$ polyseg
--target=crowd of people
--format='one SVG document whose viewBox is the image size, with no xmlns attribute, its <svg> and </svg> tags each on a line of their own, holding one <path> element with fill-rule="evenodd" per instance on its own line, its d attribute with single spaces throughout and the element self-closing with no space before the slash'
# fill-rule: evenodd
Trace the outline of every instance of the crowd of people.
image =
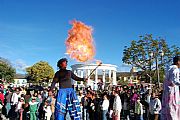
<svg viewBox="0 0 180 120">
<path fill-rule="evenodd" d="M 91 89 L 91 87 L 81 89 L 77 91 L 78 101 L 79 99 L 82 114 L 81 115 L 81 119 L 86 120 L 108 120 L 115 119 L 114 116 L 117 119 L 121 119 L 128 120 L 132 119 L 139 120 L 158 120 L 161 108 L 161 97 L 162 95 L 161 89 L 154 87 L 150 86 L 136 85 L 130 87 L 125 85 L 126 86 L 115 86 L 108 90 L 99 91 L 95 91 Z M 28 120 L 28 119 L 33 120 L 54 120 L 54 116 L 55 104 L 56 98 L 55 97 L 57 93 L 56 91 L 50 91 L 50 87 L 46 88 L 42 91 L 37 91 L 35 90 L 31 91 L 24 87 L 14 88 L 8 87 L 7 89 L 1 90 L 0 97 L 1 102 L 2 106 L 2 110 L 1 113 L 11 120 L 13 119 Z M 70 119 L 67 111 L 66 119 Z"/>
<path fill-rule="evenodd" d="M 83 115 L 82 113 L 82 118 L 85 120 L 112 120 L 110 119 L 117 120 L 121 120 L 119 119 L 128 120 L 132 119 L 137 120 L 158 120 L 160 117 L 161 103 L 162 89 L 160 89 L 155 86 L 154 87 L 148 86 L 143 87 L 143 85 L 139 85 L 135 86 L 130 86 L 132 87 L 124 86 L 116 86 L 111 89 L 113 90 L 109 90 L 100 92 L 89 90 L 88 91 L 86 95 L 83 95 L 81 90 L 78 97 L 82 107 Z"/>
<path fill-rule="evenodd" d="M 2 113 L 5 117 L 10 119 L 11 120 L 13 119 L 18 120 L 18 119 L 23 120 L 29 120 L 27 119 L 34 120 L 40 119 L 45 120 L 50 120 L 50 118 L 54 119 L 53 116 L 55 115 L 53 115 L 55 103 L 55 99 L 54 95 L 50 90 L 48 93 L 48 89 L 44 89 L 44 91 L 30 90 L 26 89 L 23 87 L 14 88 L 8 87 L 6 90 L 6 87 L 3 91 L 1 90 L 0 96 L 1 106 L 2 104 L 1 111 L 1 115 Z"/>
<path fill-rule="evenodd" d="M 130 86 L 125 85 L 121 86 L 113 86 L 108 89 L 104 90 L 92 90 L 90 86 L 85 88 L 84 87 L 79 90 L 74 89 L 72 86 L 71 79 L 78 81 L 82 81 L 86 82 L 87 78 L 80 78 L 71 71 L 66 69 L 67 65 L 67 59 L 63 58 L 58 61 L 57 66 L 61 69 L 55 73 L 52 84 L 47 88 L 42 91 L 38 91 L 34 90 L 33 92 L 24 87 L 18 88 L 13 87 L 4 88 L 0 90 L 0 106 L 1 114 L 5 115 L 7 119 L 14 120 L 30 120 L 65 120 L 63 119 L 70 120 L 70 119 L 77 120 L 121 120 L 119 119 L 128 120 L 161 120 L 179 120 L 180 116 L 179 100 L 180 72 L 180 56 L 173 57 L 173 65 L 167 70 L 166 75 L 163 86 L 157 85 L 149 85 L 144 86 L 143 84 Z M 55 89 L 56 83 L 59 83 L 59 90 Z M 78 91 L 80 94 L 76 95 Z"/>
</svg>

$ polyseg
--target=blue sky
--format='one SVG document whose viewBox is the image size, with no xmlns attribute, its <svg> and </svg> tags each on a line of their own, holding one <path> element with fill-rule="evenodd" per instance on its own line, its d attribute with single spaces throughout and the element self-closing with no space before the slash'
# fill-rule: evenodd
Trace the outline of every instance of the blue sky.
<svg viewBox="0 0 180 120">
<path fill-rule="evenodd" d="M 66 52 L 65 41 L 67 37 L 67 33 L 71 26 L 69 22 L 74 19 L 81 21 L 88 25 L 92 26 L 94 30 L 93 35 L 96 48 L 96 52 L 95 59 L 102 60 L 103 63 L 118 65 L 118 70 L 123 71 L 128 70 L 128 67 L 122 63 L 123 48 L 130 45 L 131 40 L 137 40 L 139 35 L 152 34 L 156 37 L 159 36 L 165 38 L 170 46 L 175 44 L 175 45 L 180 47 L 180 0 L 0 0 L 0 56 L 8 59 L 20 69 L 26 66 L 30 66 L 41 60 L 46 61 L 56 70 L 57 70 L 56 64 L 59 58 L 66 57 L 69 59 L 69 65 L 78 63 L 77 61 L 70 59 L 67 55 L 63 54 Z"/>
</svg>

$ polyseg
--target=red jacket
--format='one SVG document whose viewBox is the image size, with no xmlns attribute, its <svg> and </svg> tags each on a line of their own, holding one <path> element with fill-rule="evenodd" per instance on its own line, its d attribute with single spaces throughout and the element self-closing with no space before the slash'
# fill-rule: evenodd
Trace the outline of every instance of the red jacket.
<svg viewBox="0 0 180 120">
<path fill-rule="evenodd" d="M 0 93 L 0 102 L 1 100 L 4 105 L 4 94 L 2 93 Z"/>
</svg>

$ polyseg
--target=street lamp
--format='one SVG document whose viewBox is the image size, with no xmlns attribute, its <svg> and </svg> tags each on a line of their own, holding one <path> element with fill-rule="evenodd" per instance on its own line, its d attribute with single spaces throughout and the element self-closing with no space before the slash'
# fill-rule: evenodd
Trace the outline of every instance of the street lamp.
<svg viewBox="0 0 180 120">
<path fill-rule="evenodd" d="M 160 87 L 160 78 L 159 72 L 159 68 L 158 64 L 159 66 L 158 61 L 158 57 L 156 57 L 156 65 L 157 75 L 158 83 L 158 87 Z M 164 54 L 164 53 L 161 49 L 158 53 L 160 54 L 161 60 L 161 65 L 163 61 L 163 59 L 162 61 Z"/>
<path fill-rule="evenodd" d="M 158 61 L 158 57 L 156 57 L 156 65 L 157 77 L 158 83 L 158 87 L 160 87 L 160 82 L 159 69 Z"/>
<path fill-rule="evenodd" d="M 151 66 L 152 66 L 151 62 L 152 64 L 153 52 L 151 52 L 149 53 L 150 59 L 150 74 L 148 76 L 150 79 L 150 84 L 152 84 L 152 80 L 151 71 Z"/>
<path fill-rule="evenodd" d="M 163 68 L 163 66 L 163 58 L 164 54 L 163 50 L 160 50 L 159 53 L 161 57 L 161 64 Z M 160 84 L 159 82 L 159 86 L 160 88 Z M 163 69 L 162 67 L 163 72 L 164 70 Z"/>
<path fill-rule="evenodd" d="M 163 62 L 163 58 L 164 54 L 163 50 L 160 50 L 159 53 L 161 57 L 161 65 Z"/>
<path fill-rule="evenodd" d="M 159 64 L 158 63 L 159 63 L 158 56 L 155 56 L 155 55 L 158 55 L 159 54 L 161 56 L 161 62 L 162 62 L 162 59 L 164 55 L 164 52 L 161 50 L 159 52 L 157 50 L 156 53 L 154 53 L 152 52 L 149 55 L 150 56 L 150 75 L 148 75 L 150 77 L 150 83 L 152 83 L 152 76 L 151 76 L 151 71 L 152 69 L 151 69 L 152 64 L 151 64 L 153 58 L 155 58 L 155 62 L 156 62 L 157 81 L 158 81 L 158 85 L 160 87 L 160 74 L 159 74 Z M 154 56 L 154 57 L 153 57 Z"/>
</svg>

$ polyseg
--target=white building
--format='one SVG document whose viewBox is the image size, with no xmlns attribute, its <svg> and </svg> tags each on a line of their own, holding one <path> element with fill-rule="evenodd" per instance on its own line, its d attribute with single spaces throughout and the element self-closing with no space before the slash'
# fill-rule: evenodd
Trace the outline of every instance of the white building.
<svg viewBox="0 0 180 120">
<path fill-rule="evenodd" d="M 26 86 L 27 84 L 27 80 L 24 74 L 16 74 L 14 79 L 14 83 L 10 84 L 15 87 Z"/>
<path fill-rule="evenodd" d="M 14 80 L 13 86 L 15 87 L 26 86 L 27 84 L 27 79 L 19 78 L 15 79 Z"/>
<path fill-rule="evenodd" d="M 97 64 L 75 64 L 71 66 L 72 70 L 77 76 L 82 77 L 88 78 L 88 82 L 87 82 L 86 86 L 91 86 L 91 88 L 96 89 L 97 89 L 97 83 L 102 82 L 103 84 L 103 89 L 105 85 L 109 84 L 113 85 L 117 85 L 116 80 L 116 78 L 117 66 L 109 64 L 101 64 L 101 65 L 97 67 Z M 77 85 L 77 82 L 75 81 L 72 82 L 74 83 L 72 84 Z M 83 86 L 83 82 L 82 82 L 79 84 Z M 92 71 L 95 69 L 97 69 L 94 72 Z M 92 73 L 93 72 L 92 74 L 90 77 L 91 71 Z M 102 76 L 101 78 L 99 77 Z"/>
</svg>

